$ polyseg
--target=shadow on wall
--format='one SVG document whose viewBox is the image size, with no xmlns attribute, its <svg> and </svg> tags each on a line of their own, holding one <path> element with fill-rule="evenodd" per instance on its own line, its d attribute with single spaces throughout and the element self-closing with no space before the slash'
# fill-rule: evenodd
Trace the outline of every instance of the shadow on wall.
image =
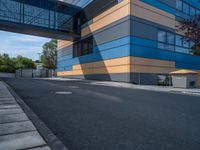
<svg viewBox="0 0 200 150">
<path fill-rule="evenodd" d="M 98 44 L 96 38 L 95 40 L 95 35 L 91 30 L 88 22 L 86 21 L 93 19 L 91 18 L 94 18 L 94 14 L 93 16 L 90 11 L 92 10 L 94 11 L 92 5 L 97 5 L 95 1 L 94 0 L 93 4 L 84 10 L 83 15 L 84 13 L 85 22 L 87 22 L 88 23 L 83 24 L 84 27 L 88 27 L 88 31 L 86 31 L 90 34 L 88 35 L 82 39 L 81 39 L 83 42 L 81 48 L 83 50 L 81 50 L 83 54 L 80 55 L 83 55 L 76 58 L 74 59 L 78 61 L 77 64 L 79 64 L 80 70 L 75 70 L 75 72 L 83 73 L 80 76 L 79 75 L 76 77 L 81 78 L 93 80 L 111 80 L 111 77 L 108 71 L 108 69 L 105 63 L 104 62 L 104 58 L 102 54 L 102 51 L 98 48 Z M 87 54 L 85 54 L 83 49 L 87 49 L 88 48 L 88 51 L 91 51 Z M 95 14 L 97 12 L 92 12 Z M 90 40 L 91 38 L 93 40 Z M 88 38 L 89 40 L 87 40 Z M 85 48 L 86 46 L 87 48 Z"/>
<path fill-rule="evenodd" d="M 119 3 L 119 0 L 93 0 L 90 4 L 85 7 L 82 13 L 83 16 L 80 18 L 83 18 L 83 26 L 87 26 L 88 27 L 88 31 L 87 32 L 91 34 L 86 37 L 93 36 L 92 53 L 79 57 L 78 60 L 80 64 L 80 68 L 81 68 L 83 74 L 83 78 L 88 79 L 107 80 L 112 80 L 112 78 L 116 78 L 111 74 L 110 66 L 106 66 L 105 62 L 105 57 L 107 57 L 108 53 L 105 54 L 104 51 L 100 50 L 98 44 L 100 43 L 96 42 L 100 39 L 95 39 L 99 37 L 95 35 L 91 30 L 88 23 L 84 23 L 88 21 L 88 20 L 92 20 L 95 17 Z M 84 64 L 86 63 L 91 63 L 89 64 Z"/>
<path fill-rule="evenodd" d="M 198 76 L 197 87 L 200 88 L 200 74 L 198 74 Z"/>
<path fill-rule="evenodd" d="M 106 80 L 110 81 L 111 79 L 111 77 L 108 71 L 108 69 L 105 63 L 104 64 L 104 59 L 101 52 L 98 48 L 98 45 L 93 34 L 89 35 L 92 36 L 93 40 L 91 53 L 78 57 L 78 61 L 80 66 L 80 72 L 82 72 L 82 76 L 76 76 L 79 78 L 94 80 Z M 92 33 L 91 29 L 89 32 Z"/>
</svg>

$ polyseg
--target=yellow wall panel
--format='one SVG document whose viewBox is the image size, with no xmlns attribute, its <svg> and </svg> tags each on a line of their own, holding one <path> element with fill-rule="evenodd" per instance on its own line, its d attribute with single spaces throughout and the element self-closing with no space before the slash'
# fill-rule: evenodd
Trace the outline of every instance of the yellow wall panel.
<svg viewBox="0 0 200 150">
<path fill-rule="evenodd" d="M 104 74 L 111 73 L 109 74 L 114 73 L 125 73 L 130 72 L 130 65 L 122 65 L 120 66 L 115 66 L 103 68 L 94 69 L 93 72 L 93 74 Z"/>
<path fill-rule="evenodd" d="M 172 71 L 176 70 L 175 67 L 175 62 L 167 61 L 152 59 L 143 58 L 135 57 L 125 57 L 121 58 L 113 59 L 109 60 L 101 61 L 90 63 L 79 65 L 74 65 L 73 67 L 73 71 L 69 71 L 65 72 L 58 73 L 58 76 L 62 76 L 63 74 L 64 73 L 64 75 L 79 75 L 98 74 L 118 73 L 128 73 L 132 72 L 149 73 L 162 73 L 167 74 L 171 72 Z"/>
<path fill-rule="evenodd" d="M 114 11 L 113 11 L 109 14 L 108 14 L 102 18 L 103 17 L 96 17 L 95 21 L 90 25 L 82 29 L 81 34 L 83 36 L 84 36 L 99 29 L 108 25 L 112 23 L 125 17 L 130 15 L 130 6 L 128 2 L 127 4 Z"/>
<path fill-rule="evenodd" d="M 130 72 L 130 65 L 120 65 L 122 66 L 118 66 L 102 67 L 89 69 L 73 70 L 73 75 L 82 75 L 97 74 L 105 74 L 120 73 L 126 73 Z"/>
<path fill-rule="evenodd" d="M 143 58 L 137 57 L 131 57 L 131 65 L 143 65 L 150 66 L 165 67 L 170 67 L 175 68 L 175 62 L 169 61 L 160 60 L 154 59 Z"/>
<path fill-rule="evenodd" d="M 131 72 L 138 73 L 155 73 L 164 74 L 168 74 L 176 69 L 174 68 L 166 67 L 162 67 L 148 66 L 138 65 L 135 65 L 131 66 Z"/>
<path fill-rule="evenodd" d="M 127 5 L 130 5 L 130 0 L 125 0 L 120 3 L 116 5 L 105 11 L 91 20 L 94 22 L 95 22 L 103 18 L 117 10 Z M 130 11 L 130 6 L 129 8 L 129 13 Z"/>
<path fill-rule="evenodd" d="M 149 10 L 162 15 L 169 18 L 174 19 L 175 19 L 175 16 L 169 13 L 168 13 L 165 11 L 155 7 L 145 3 L 140 0 L 130 0 L 130 3 L 141 7 Z"/>
<path fill-rule="evenodd" d="M 131 72 L 135 72 L 148 73 L 162 73 L 166 74 L 170 73 L 170 72 L 175 70 L 175 62 L 169 61 L 159 60 L 155 59 L 151 59 L 136 57 L 131 57 Z"/>
<path fill-rule="evenodd" d="M 166 12 L 151 6 L 142 2 L 138 0 L 132 0 L 131 3 L 131 15 L 141 18 L 146 20 L 151 21 L 158 24 L 164 25 L 171 28 L 175 28 L 176 23 L 175 19 L 175 15 L 172 15 Z"/>
<path fill-rule="evenodd" d="M 74 42 L 71 41 L 59 40 L 58 41 L 58 49 L 60 49 L 70 45 Z"/>
<path fill-rule="evenodd" d="M 72 75 L 72 71 L 65 71 L 61 72 L 57 72 L 57 76 L 67 76 Z"/>
<path fill-rule="evenodd" d="M 101 61 L 90 63 L 75 65 L 73 66 L 73 70 L 83 69 L 94 68 L 103 67 L 107 66 L 105 67 L 113 66 L 117 66 L 121 65 L 130 64 L 130 57 L 125 57 L 121 58 L 113 59 L 109 60 Z"/>
</svg>

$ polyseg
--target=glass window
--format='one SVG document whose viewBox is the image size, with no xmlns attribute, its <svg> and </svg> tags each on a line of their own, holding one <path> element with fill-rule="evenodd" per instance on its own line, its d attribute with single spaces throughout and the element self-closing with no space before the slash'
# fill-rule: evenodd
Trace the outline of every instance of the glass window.
<svg viewBox="0 0 200 150">
<path fill-rule="evenodd" d="M 200 10 L 197 9 L 196 12 L 197 15 L 200 15 Z"/>
<path fill-rule="evenodd" d="M 176 0 L 176 8 L 181 11 L 182 11 L 182 1 L 180 0 Z"/>
<path fill-rule="evenodd" d="M 166 42 L 167 38 L 166 40 L 166 32 L 164 31 L 158 31 L 158 41 L 161 42 Z"/>
<path fill-rule="evenodd" d="M 194 7 L 190 6 L 190 14 L 191 16 L 195 16 L 196 15 L 196 11 Z"/>
<path fill-rule="evenodd" d="M 183 12 L 187 14 L 189 14 L 189 5 L 187 3 L 183 3 Z"/>
<path fill-rule="evenodd" d="M 169 33 L 168 31 L 167 36 L 167 43 L 170 44 L 174 44 L 175 39 L 175 35 L 173 33 Z"/>
<path fill-rule="evenodd" d="M 73 44 L 73 56 L 76 57 L 81 56 L 82 51 L 80 50 L 82 50 L 80 41 Z"/>
<path fill-rule="evenodd" d="M 158 48 L 161 49 L 165 49 L 165 44 L 163 43 L 158 43 Z"/>
<path fill-rule="evenodd" d="M 182 37 L 178 35 L 176 35 L 176 45 L 178 46 L 182 46 Z"/>
<path fill-rule="evenodd" d="M 73 53 L 74 55 L 72 56 L 77 57 L 91 53 L 92 53 L 93 43 L 93 37 L 91 37 L 93 36 L 89 37 L 85 39 L 79 41 L 75 43 L 74 42 L 73 49 Z"/>
<path fill-rule="evenodd" d="M 190 42 L 190 54 L 195 54 L 193 53 L 195 49 L 195 43 L 191 41 Z"/>
<path fill-rule="evenodd" d="M 157 47 L 160 49 L 168 50 L 170 51 L 174 51 L 178 52 L 183 53 L 191 54 L 191 50 L 193 49 L 194 45 L 194 43 L 190 41 L 189 41 L 184 37 L 183 36 L 174 34 L 175 33 L 159 30 L 158 33 L 158 42 Z"/>
<path fill-rule="evenodd" d="M 166 44 L 165 47 L 165 49 L 172 51 L 174 51 L 174 45 L 172 45 Z"/>
<path fill-rule="evenodd" d="M 189 49 L 181 47 L 176 46 L 178 47 L 176 47 L 176 52 L 185 53 L 189 53 Z"/>
<path fill-rule="evenodd" d="M 183 47 L 189 48 L 190 43 L 186 40 L 184 38 L 183 40 Z"/>
<path fill-rule="evenodd" d="M 171 45 L 163 43 L 158 43 L 158 48 L 161 49 L 167 50 L 174 51 L 174 45 Z"/>
<path fill-rule="evenodd" d="M 193 49 L 195 45 L 195 43 L 191 41 L 190 42 L 190 48 Z"/>
</svg>

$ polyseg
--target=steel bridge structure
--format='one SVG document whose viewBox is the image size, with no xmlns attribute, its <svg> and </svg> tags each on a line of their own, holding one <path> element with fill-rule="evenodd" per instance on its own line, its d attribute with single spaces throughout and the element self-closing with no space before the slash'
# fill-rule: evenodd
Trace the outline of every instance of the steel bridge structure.
<svg viewBox="0 0 200 150">
<path fill-rule="evenodd" d="M 58 39 L 73 40 L 80 37 L 80 17 L 79 13 L 83 8 L 73 5 L 57 0 L 0 0 L 0 30 L 9 31 L 13 32 L 33 35 L 45 37 Z"/>
</svg>

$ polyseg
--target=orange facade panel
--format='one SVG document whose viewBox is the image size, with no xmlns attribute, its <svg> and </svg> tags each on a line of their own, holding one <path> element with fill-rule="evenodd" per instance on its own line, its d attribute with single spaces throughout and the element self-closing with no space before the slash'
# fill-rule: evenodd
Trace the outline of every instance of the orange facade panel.
<svg viewBox="0 0 200 150">
<path fill-rule="evenodd" d="M 159 24 L 169 27 L 173 29 L 174 29 L 177 22 L 175 18 L 175 15 L 170 14 L 166 12 L 151 6 L 142 2 L 138 0 L 131 0 L 131 12 L 130 14 L 139 18 L 153 22 Z"/>
<path fill-rule="evenodd" d="M 122 2 L 113 7 L 96 17 L 92 20 L 92 24 L 91 24 L 88 26 L 82 29 L 81 34 L 81 36 L 84 36 L 91 33 L 92 32 L 97 31 L 97 30 L 102 28 L 108 25 L 125 17 L 130 15 L 130 4 L 128 0 L 126 0 Z"/>
<path fill-rule="evenodd" d="M 71 41 L 59 40 L 58 41 L 58 49 L 60 49 L 70 45 L 74 42 Z"/>
</svg>

